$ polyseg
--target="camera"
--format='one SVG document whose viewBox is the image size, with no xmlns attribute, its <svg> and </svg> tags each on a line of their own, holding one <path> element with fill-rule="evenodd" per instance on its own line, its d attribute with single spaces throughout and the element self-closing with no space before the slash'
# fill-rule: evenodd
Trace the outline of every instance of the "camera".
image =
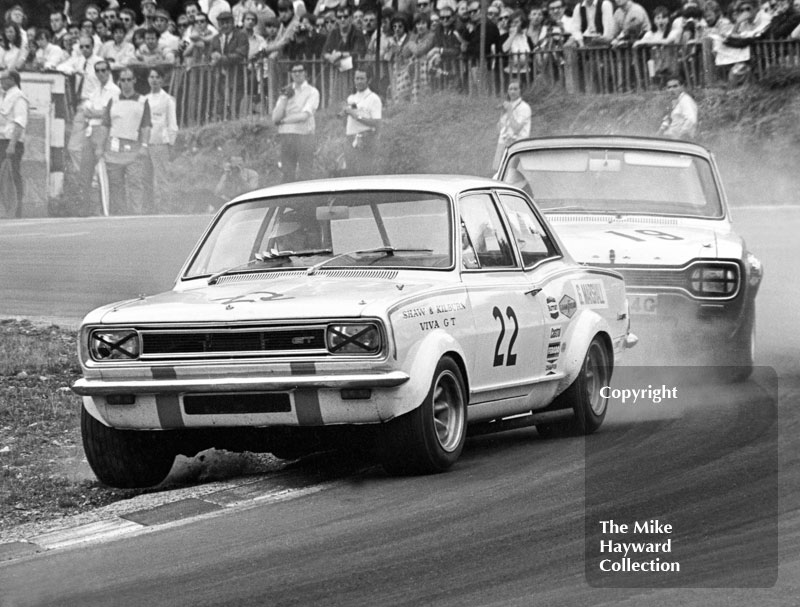
<svg viewBox="0 0 800 607">
<path fill-rule="evenodd" d="M 284 95 L 288 98 L 292 98 L 294 96 L 295 92 L 294 88 L 290 85 L 285 86 L 281 90 L 280 95 Z"/>
</svg>

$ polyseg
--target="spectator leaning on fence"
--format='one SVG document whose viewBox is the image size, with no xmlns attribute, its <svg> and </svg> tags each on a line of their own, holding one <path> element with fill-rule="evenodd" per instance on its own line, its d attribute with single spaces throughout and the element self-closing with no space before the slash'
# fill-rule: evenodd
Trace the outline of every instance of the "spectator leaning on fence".
<svg viewBox="0 0 800 607">
<path fill-rule="evenodd" d="M 121 22 L 117 22 L 112 25 L 111 31 L 112 33 L 112 39 L 104 43 L 100 50 L 99 55 L 111 65 L 112 70 L 116 71 L 136 61 L 136 50 L 131 42 L 125 41 L 125 27 Z"/>
<path fill-rule="evenodd" d="M 675 74 L 669 77 L 666 84 L 666 90 L 670 98 L 671 106 L 669 113 L 663 118 L 658 134 L 673 139 L 693 139 L 696 135 L 698 120 L 698 110 L 695 101 L 685 92 L 682 79 L 679 75 Z"/>
<path fill-rule="evenodd" d="M 81 208 L 76 209 L 80 215 L 91 215 L 95 213 L 92 190 L 92 183 L 97 162 L 103 155 L 106 141 L 106 132 L 102 125 L 108 103 L 120 96 L 120 90 L 111 77 L 110 65 L 107 61 L 101 60 L 94 65 L 94 71 L 100 85 L 93 90 L 91 97 L 84 103 L 83 112 L 86 120 L 86 124 L 80 158 L 79 185 Z"/>
<path fill-rule="evenodd" d="M 146 97 L 135 92 L 135 76 L 131 68 L 124 68 L 120 73 L 118 81 L 120 89 L 119 97 L 110 101 L 106 109 L 103 121 L 103 126 L 108 134 L 106 149 L 104 155 L 108 172 L 110 213 L 115 214 L 141 214 L 143 207 L 143 160 L 147 158 L 151 126 L 150 109 Z"/>
<path fill-rule="evenodd" d="M 145 43 L 136 51 L 135 55 L 137 62 L 149 65 L 173 64 L 177 61 L 174 53 L 159 46 L 159 33 L 155 28 L 150 28 L 145 31 L 144 37 Z"/>
<path fill-rule="evenodd" d="M 164 79 L 164 72 L 159 67 L 152 67 L 148 73 L 148 81 L 150 88 L 150 92 L 146 97 L 150 109 L 151 125 L 148 152 L 148 157 L 144 161 L 144 212 L 162 212 L 166 209 L 164 196 L 167 185 L 170 181 L 168 168 L 170 160 L 170 150 L 176 141 L 178 130 L 175 99 L 163 89 Z"/>
<path fill-rule="evenodd" d="M 56 69 L 56 67 L 68 58 L 66 51 L 59 46 L 51 42 L 51 34 L 49 30 L 44 28 L 37 29 L 35 39 L 36 51 L 34 61 L 34 69 L 47 71 Z"/>
<path fill-rule="evenodd" d="M 614 14 L 615 22 L 615 28 L 618 33 L 612 42 L 612 46 L 629 46 L 642 37 L 646 31 L 652 29 L 649 17 L 645 9 L 633 0 L 616 0 L 617 9 Z"/>
<path fill-rule="evenodd" d="M 578 46 L 608 46 L 614 38 L 616 33 L 614 19 L 614 13 L 615 9 L 613 0 L 582 0 L 573 10 L 572 19 L 572 29 Z"/>
<path fill-rule="evenodd" d="M 311 176 L 315 144 L 315 120 L 314 115 L 319 106 L 320 100 L 319 91 L 307 82 L 303 64 L 294 64 L 290 71 L 292 83 L 281 91 L 272 114 L 273 121 L 277 127 L 281 146 L 281 166 L 283 174 L 283 182 L 292 182 L 297 177 L 308 180 Z"/>
<path fill-rule="evenodd" d="M 519 80 L 511 80 L 508 85 L 507 98 L 502 104 L 503 112 L 497 126 L 499 133 L 497 146 L 492 168 L 497 170 L 503 152 L 507 146 L 516 141 L 530 136 L 532 112 L 530 106 L 521 97 L 521 85 Z"/>
<path fill-rule="evenodd" d="M 220 12 L 218 18 L 219 34 L 211 42 L 211 63 L 219 68 L 218 107 L 221 111 L 223 116 L 234 117 L 238 115 L 240 103 L 244 94 L 244 66 L 248 56 L 249 44 L 246 32 L 233 26 L 233 15 L 229 12 Z"/>
<path fill-rule="evenodd" d="M 349 5 L 343 3 L 336 9 L 337 29 L 330 32 L 323 47 L 323 57 L 330 63 L 342 71 L 352 68 L 352 57 L 362 57 L 366 52 L 366 44 L 362 32 L 357 28 L 353 26 L 351 9 Z"/>
<path fill-rule="evenodd" d="M 0 86 L 3 91 L 3 96 L 0 102 L 0 159 L 10 159 L 11 167 L 11 173 L 16 193 L 16 200 L 15 217 L 22 217 L 23 183 L 21 171 L 21 160 L 24 153 L 24 136 L 27 125 L 29 109 L 29 102 L 20 89 L 20 78 L 19 73 L 13 70 L 5 69 L 0 72 Z"/>
<path fill-rule="evenodd" d="M 179 57 L 180 38 L 169 31 L 170 15 L 166 10 L 160 8 L 155 11 L 153 28 L 159 33 L 158 41 L 158 45 L 165 54 L 170 54 L 175 58 Z"/>
<path fill-rule="evenodd" d="M 183 46 L 183 54 L 184 62 L 188 67 L 197 64 L 206 64 L 210 62 L 211 58 L 211 42 L 217 34 L 215 29 L 211 29 L 206 13 L 199 13 L 196 17 L 188 41 Z"/>
<path fill-rule="evenodd" d="M 800 24 L 800 13 L 793 6 L 790 0 L 778 0 L 776 7 L 769 25 L 763 33 L 763 39 L 778 40 L 788 39 L 792 33 Z"/>
</svg>

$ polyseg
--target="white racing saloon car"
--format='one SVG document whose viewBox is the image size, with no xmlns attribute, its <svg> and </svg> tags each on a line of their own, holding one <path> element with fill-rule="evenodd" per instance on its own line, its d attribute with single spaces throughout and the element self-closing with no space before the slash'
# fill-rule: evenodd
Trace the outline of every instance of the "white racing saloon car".
<svg viewBox="0 0 800 607">
<path fill-rule="evenodd" d="M 624 281 L 616 271 L 576 265 L 526 194 L 503 183 L 479 178 L 446 176 L 396 176 L 331 180 L 289 184 L 246 194 L 225 205 L 214 218 L 169 292 L 106 305 L 89 313 L 81 325 L 79 352 L 83 375 L 72 388 L 83 397 L 82 430 L 87 459 L 101 482 L 122 487 L 155 485 L 165 478 L 177 453 L 191 455 L 211 446 L 272 452 L 281 457 L 294 457 L 331 438 L 372 445 L 385 468 L 394 474 L 444 471 L 456 461 L 464 445 L 468 422 L 486 430 L 536 424 L 542 434 L 594 432 L 604 420 L 607 399 L 600 395 L 620 354 L 637 340 L 630 332 Z"/>
<path fill-rule="evenodd" d="M 530 139 L 516 142 L 505 151 L 497 177 L 530 193 L 576 261 L 619 271 L 625 277 L 632 319 L 644 351 L 669 364 L 698 364 L 726 366 L 730 380 L 747 378 L 753 366 L 755 339 L 755 300 L 762 276 L 762 265 L 734 231 L 719 173 L 712 154 L 701 145 L 664 139 L 611 136 L 580 136 Z"/>
</svg>

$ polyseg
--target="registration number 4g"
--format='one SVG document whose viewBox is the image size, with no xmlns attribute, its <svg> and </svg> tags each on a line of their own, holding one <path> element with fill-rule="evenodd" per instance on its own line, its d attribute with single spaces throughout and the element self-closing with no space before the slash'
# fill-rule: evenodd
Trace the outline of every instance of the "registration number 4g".
<svg viewBox="0 0 800 607">
<path fill-rule="evenodd" d="M 636 294 L 634 295 L 628 295 L 629 308 L 630 314 L 649 315 L 657 315 L 657 294 Z"/>
<path fill-rule="evenodd" d="M 501 350 L 506 332 L 506 327 L 503 314 L 499 308 L 495 306 L 492 311 L 494 318 L 500 322 L 500 332 L 496 344 L 494 353 L 493 366 L 513 366 L 516 364 L 517 356 L 513 349 L 519 330 L 517 317 L 512 307 L 507 307 L 505 313 L 508 320 L 513 322 L 513 331 L 510 336 L 508 342 L 507 350 L 505 355 Z"/>
</svg>

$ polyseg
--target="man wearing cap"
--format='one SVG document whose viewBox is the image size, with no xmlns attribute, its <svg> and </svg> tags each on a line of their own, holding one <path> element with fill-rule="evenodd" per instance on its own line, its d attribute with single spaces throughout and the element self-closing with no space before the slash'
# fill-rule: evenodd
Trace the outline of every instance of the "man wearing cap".
<svg viewBox="0 0 800 607">
<path fill-rule="evenodd" d="M 142 0 L 141 5 L 141 9 L 143 17 L 143 20 L 140 26 L 141 28 L 146 29 L 153 28 L 155 21 L 155 15 L 157 8 L 157 4 L 155 0 Z"/>
<path fill-rule="evenodd" d="M 207 14 L 209 19 L 210 23 L 216 27 L 218 27 L 219 14 L 227 12 L 227 13 L 231 13 L 231 6 L 227 0 L 199 0 L 200 9 Z"/>
<path fill-rule="evenodd" d="M 305 67 L 301 64 L 294 64 L 290 71 L 292 84 L 282 90 L 272 114 L 273 121 L 277 127 L 281 146 L 281 165 L 284 183 L 294 181 L 296 177 L 307 179 L 311 178 L 315 141 L 315 122 L 314 115 L 319 106 L 320 98 L 319 91 L 306 81 Z"/>
<path fill-rule="evenodd" d="M 169 13 L 164 8 L 158 8 L 155 13 L 154 18 L 154 29 L 159 33 L 158 44 L 159 48 L 166 54 L 171 54 L 176 58 L 179 54 L 180 41 L 179 37 L 168 31 L 168 27 L 170 19 Z"/>
<path fill-rule="evenodd" d="M 229 10 L 216 15 L 220 33 L 212 39 L 210 48 L 211 52 L 211 64 L 219 67 L 220 75 L 218 92 L 220 96 L 217 107 L 222 111 L 224 117 L 235 117 L 238 113 L 239 105 L 244 93 L 245 65 L 249 52 L 249 43 L 247 35 L 243 30 L 234 28 L 232 14 Z M 226 101 L 230 104 L 228 108 L 224 107 Z"/>
<path fill-rule="evenodd" d="M 0 74 L 0 85 L 3 91 L 3 97 L 0 103 L 0 158 L 4 159 L 8 158 L 11 162 L 12 176 L 17 196 L 15 212 L 15 217 L 20 218 L 22 214 L 23 182 L 21 171 L 21 161 L 24 151 L 23 139 L 28 120 L 29 102 L 20 89 L 20 76 L 15 70 L 3 70 Z"/>
</svg>

